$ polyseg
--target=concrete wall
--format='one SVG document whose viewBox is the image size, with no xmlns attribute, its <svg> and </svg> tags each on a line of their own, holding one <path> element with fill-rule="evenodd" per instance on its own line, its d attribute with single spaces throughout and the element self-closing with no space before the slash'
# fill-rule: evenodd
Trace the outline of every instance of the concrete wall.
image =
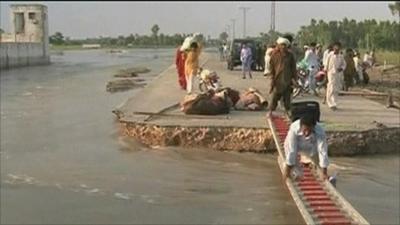
<svg viewBox="0 0 400 225">
<path fill-rule="evenodd" d="M 9 34 L 2 34 L 0 38 L 0 69 L 6 69 L 16 67 L 33 65 L 48 64 L 50 63 L 49 50 L 48 25 L 47 7 L 40 4 L 12 4 L 11 7 L 10 19 L 11 17 L 13 31 Z M 17 26 L 17 24 L 25 24 L 22 26 Z"/>
<path fill-rule="evenodd" d="M 37 4 L 12 4 L 11 7 L 11 12 L 10 17 L 13 24 L 13 29 L 12 33 L 15 34 L 15 42 L 44 42 L 44 39 L 47 39 L 48 35 L 47 33 L 48 29 L 47 7 L 43 5 Z M 24 26 L 23 30 L 18 32 L 16 29 L 16 14 L 23 14 L 23 21 Z M 29 17 L 31 13 L 33 17 Z"/>
<path fill-rule="evenodd" d="M 50 59 L 48 55 L 43 51 L 43 43 L 0 43 L 0 69 L 7 69 L 15 67 L 35 65 L 42 65 L 50 63 Z"/>
</svg>

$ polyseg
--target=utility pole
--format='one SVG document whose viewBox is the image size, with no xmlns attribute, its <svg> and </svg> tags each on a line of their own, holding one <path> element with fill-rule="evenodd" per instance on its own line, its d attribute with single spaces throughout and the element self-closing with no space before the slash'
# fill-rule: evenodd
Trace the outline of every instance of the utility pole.
<svg viewBox="0 0 400 225">
<path fill-rule="evenodd" d="M 271 4 L 271 20 L 270 31 L 275 31 L 275 1 L 272 1 Z"/>
<path fill-rule="evenodd" d="M 231 19 L 232 25 L 232 41 L 235 37 L 235 22 L 236 20 L 235 19 Z"/>
<path fill-rule="evenodd" d="M 239 7 L 240 10 L 243 10 L 243 38 L 247 37 L 246 36 L 246 14 L 248 9 L 249 11 L 250 7 Z"/>
<path fill-rule="evenodd" d="M 231 31 L 230 33 L 230 25 L 228 25 L 230 24 L 226 25 L 227 30 L 228 38 L 229 39 Z"/>
</svg>

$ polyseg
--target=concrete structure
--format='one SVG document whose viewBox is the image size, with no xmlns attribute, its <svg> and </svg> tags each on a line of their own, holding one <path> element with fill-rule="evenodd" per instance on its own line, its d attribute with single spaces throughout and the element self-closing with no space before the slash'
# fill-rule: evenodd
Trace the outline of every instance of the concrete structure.
<svg viewBox="0 0 400 225">
<path fill-rule="evenodd" d="M 137 139 L 148 146 L 160 146 L 167 145 L 189 147 L 201 147 L 213 150 L 243 151 L 262 152 L 276 149 L 275 148 L 271 132 L 266 120 L 265 111 L 252 112 L 248 111 L 232 111 L 226 115 L 196 117 L 191 115 L 184 115 L 177 107 L 173 107 L 182 100 L 186 92 L 178 87 L 177 75 L 175 65 L 171 66 L 161 74 L 141 91 L 114 110 L 120 121 L 122 132 Z M 381 153 L 400 150 L 395 147 L 400 145 L 400 124 L 399 111 L 395 109 L 388 109 L 378 103 L 359 96 L 339 96 L 339 110 L 334 112 L 325 105 L 321 104 L 321 121 L 327 132 L 328 137 L 329 151 L 331 155 L 350 155 L 370 153 Z M 242 91 L 250 87 L 257 88 L 264 96 L 268 96 L 267 89 L 270 79 L 264 77 L 261 72 L 253 72 L 253 79 L 243 79 L 239 67 L 233 71 L 226 70 L 226 63 L 220 62 L 217 55 L 204 52 L 202 56 L 202 62 L 205 62 L 204 68 L 216 71 L 220 77 L 223 86 L 229 87 Z M 294 99 L 297 101 L 306 100 L 322 100 L 312 96 L 305 96 Z M 161 113 L 165 115 L 153 116 L 150 120 L 148 115 L 139 114 L 134 112 Z"/>
<path fill-rule="evenodd" d="M 47 7 L 39 4 L 15 4 L 11 6 L 12 33 L 3 33 L 0 38 L 1 45 L 0 50 L 0 69 L 6 69 L 15 67 L 35 65 L 46 64 L 50 63 L 49 51 L 48 20 Z"/>
<path fill-rule="evenodd" d="M 87 49 L 97 49 L 101 48 L 101 45 L 99 44 L 84 44 L 83 43 L 82 48 Z"/>
</svg>

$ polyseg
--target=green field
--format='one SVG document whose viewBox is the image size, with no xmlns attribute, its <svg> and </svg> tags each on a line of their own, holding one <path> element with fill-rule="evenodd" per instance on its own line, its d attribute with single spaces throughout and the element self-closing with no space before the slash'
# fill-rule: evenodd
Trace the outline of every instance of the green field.
<svg viewBox="0 0 400 225">
<path fill-rule="evenodd" d="M 50 50 L 60 51 L 65 50 L 75 50 L 84 49 L 80 46 L 82 45 L 52 45 L 50 48 Z"/>
<path fill-rule="evenodd" d="M 134 46 L 130 47 L 124 46 L 103 46 L 99 49 L 109 50 L 114 49 L 145 49 L 149 48 L 152 49 L 156 48 L 161 49 L 165 48 L 170 49 L 170 48 L 174 48 L 177 46 Z M 90 49 L 85 49 L 80 45 L 54 45 L 50 47 L 50 50 L 56 51 L 73 50 L 88 50 Z"/>
<path fill-rule="evenodd" d="M 377 62 L 381 65 L 383 65 L 385 60 L 386 60 L 386 64 L 399 65 L 400 65 L 400 51 L 392 51 L 380 50 L 376 50 L 376 52 L 375 53 Z M 364 55 L 364 53 L 368 50 L 362 49 L 361 49 L 359 50 L 361 58 L 362 59 Z"/>
</svg>

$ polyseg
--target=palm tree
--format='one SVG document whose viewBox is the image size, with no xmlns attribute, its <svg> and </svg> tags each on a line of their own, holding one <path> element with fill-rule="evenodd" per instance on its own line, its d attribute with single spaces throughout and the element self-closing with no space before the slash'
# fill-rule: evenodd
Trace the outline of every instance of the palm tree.
<svg viewBox="0 0 400 225">
<path fill-rule="evenodd" d="M 151 30 L 153 37 L 155 41 L 156 42 L 157 42 L 157 38 L 158 32 L 160 29 L 158 25 L 159 24 L 156 24 L 152 26 Z"/>
</svg>

